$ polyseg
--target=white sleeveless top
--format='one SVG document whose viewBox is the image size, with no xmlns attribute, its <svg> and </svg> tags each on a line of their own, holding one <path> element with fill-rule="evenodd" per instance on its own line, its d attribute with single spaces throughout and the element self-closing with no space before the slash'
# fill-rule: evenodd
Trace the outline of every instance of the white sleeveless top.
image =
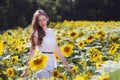
<svg viewBox="0 0 120 80">
<path fill-rule="evenodd" d="M 56 40 L 55 34 L 53 30 L 49 28 L 45 31 L 46 34 L 43 38 L 43 40 L 41 44 L 41 45 L 36 46 L 39 51 L 42 52 L 53 52 L 55 48 Z M 36 36 L 38 36 L 38 32 L 36 30 L 35 35 Z"/>
</svg>

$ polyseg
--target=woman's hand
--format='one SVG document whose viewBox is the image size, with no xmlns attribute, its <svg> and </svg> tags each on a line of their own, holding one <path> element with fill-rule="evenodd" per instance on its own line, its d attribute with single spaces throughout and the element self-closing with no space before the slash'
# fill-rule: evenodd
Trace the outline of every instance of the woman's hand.
<svg viewBox="0 0 120 80">
<path fill-rule="evenodd" d="M 28 74 L 29 64 L 28 65 L 29 60 L 29 58 L 26 63 L 27 67 L 23 73 L 21 75 L 22 79 L 23 78 Z"/>
<path fill-rule="evenodd" d="M 23 78 L 27 75 L 27 71 L 26 71 L 22 73 L 21 76 Z"/>
</svg>

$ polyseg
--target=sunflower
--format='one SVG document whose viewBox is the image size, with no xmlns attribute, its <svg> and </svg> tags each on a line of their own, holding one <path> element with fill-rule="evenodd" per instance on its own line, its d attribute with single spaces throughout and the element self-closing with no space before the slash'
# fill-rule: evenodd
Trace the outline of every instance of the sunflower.
<svg viewBox="0 0 120 80">
<path fill-rule="evenodd" d="M 119 44 L 114 44 L 111 48 L 110 47 L 109 54 L 112 55 L 116 52 L 118 47 L 119 47 Z"/>
<path fill-rule="evenodd" d="M 95 38 L 94 35 L 89 35 L 86 39 L 87 43 L 91 43 Z"/>
<path fill-rule="evenodd" d="M 0 40 L 0 55 L 4 54 L 3 53 L 3 48 L 4 50 L 3 43 L 5 41 L 2 40 Z"/>
<path fill-rule="evenodd" d="M 60 74 L 60 73 L 56 68 L 52 73 L 53 78 L 54 77 L 58 77 Z"/>
<path fill-rule="evenodd" d="M 61 35 L 61 37 L 66 37 L 67 35 L 66 31 L 65 33 L 64 31 Z"/>
<path fill-rule="evenodd" d="M 15 56 L 11 57 L 12 62 L 14 63 L 18 62 L 18 56 Z"/>
<path fill-rule="evenodd" d="M 111 38 L 111 41 L 115 43 L 116 42 L 120 41 L 119 38 L 120 37 L 114 37 L 116 38 Z"/>
<path fill-rule="evenodd" d="M 92 62 L 96 61 L 94 62 L 98 61 L 97 62 L 100 61 L 101 61 L 102 57 L 102 52 L 94 48 L 91 48 L 88 53 L 89 53 L 90 57 L 90 61 Z"/>
<path fill-rule="evenodd" d="M 13 45 L 17 45 L 19 41 L 17 40 L 19 39 L 13 39 Z"/>
<path fill-rule="evenodd" d="M 117 54 L 113 55 L 115 63 L 116 62 L 118 62 L 120 57 L 120 53 L 115 53 Z"/>
<path fill-rule="evenodd" d="M 13 68 L 8 68 L 6 72 L 8 73 L 6 74 L 10 77 L 13 77 L 14 76 L 14 72 Z"/>
<path fill-rule="evenodd" d="M 96 64 L 96 69 L 99 69 L 101 65 L 101 62 L 96 62 L 95 66 Z"/>
<path fill-rule="evenodd" d="M 57 43 L 60 43 L 62 39 L 62 37 L 58 36 L 57 37 Z"/>
<path fill-rule="evenodd" d="M 24 51 L 22 52 L 26 51 L 26 47 L 25 46 L 21 46 L 21 51 Z"/>
<path fill-rule="evenodd" d="M 62 74 L 59 74 L 58 78 L 59 78 L 63 80 L 67 80 L 66 76 Z"/>
<path fill-rule="evenodd" d="M 61 47 L 61 50 L 64 56 L 69 57 L 73 52 L 73 45 L 65 45 Z"/>
<path fill-rule="evenodd" d="M 70 32 L 69 36 L 74 39 L 75 38 L 79 37 L 78 36 L 78 33 L 74 30 Z"/>
<path fill-rule="evenodd" d="M 79 75 L 79 77 L 77 74 L 76 78 L 72 79 L 75 80 L 85 80 L 87 79 L 83 76 Z"/>
<path fill-rule="evenodd" d="M 112 34 L 109 34 L 108 38 L 109 38 L 111 42 L 116 43 L 120 41 L 119 35 L 118 37 L 115 33 L 110 33 Z"/>
<path fill-rule="evenodd" d="M 103 38 L 107 35 L 106 34 L 104 30 L 102 30 L 98 32 L 96 36 L 98 37 L 96 38 Z"/>
<path fill-rule="evenodd" d="M 0 80 L 4 80 L 1 78 L 0 76 Z"/>
<path fill-rule="evenodd" d="M 78 66 L 74 66 L 73 68 L 72 66 L 72 74 L 73 74 L 77 73 L 78 69 Z"/>
<path fill-rule="evenodd" d="M 77 44 L 80 49 L 82 49 L 84 46 L 84 41 L 80 40 L 82 41 L 77 42 L 79 43 Z"/>
<path fill-rule="evenodd" d="M 97 62 L 101 61 L 102 57 L 102 55 L 100 55 L 98 53 L 94 54 L 92 57 L 91 55 L 90 61 L 93 62 Z"/>
<path fill-rule="evenodd" d="M 61 30 L 57 30 L 57 32 L 56 33 L 60 34 L 61 32 Z"/>
<path fill-rule="evenodd" d="M 89 70 L 87 71 L 85 76 L 88 78 L 90 78 L 93 74 L 93 72 Z"/>
<path fill-rule="evenodd" d="M 80 37 L 84 36 L 84 32 L 80 32 L 78 35 L 78 37 Z"/>
<path fill-rule="evenodd" d="M 100 55 L 103 54 L 95 48 L 90 48 L 88 52 L 90 56 L 93 56 L 94 54 L 94 57 L 96 53 Z"/>
<path fill-rule="evenodd" d="M 28 63 L 30 67 L 31 70 L 34 71 L 40 70 L 46 67 L 48 58 L 48 56 L 44 54 L 40 54 L 39 56 L 35 57 L 30 61 Z"/>
<path fill-rule="evenodd" d="M 108 80 L 109 76 L 110 75 L 105 75 L 101 77 L 97 80 Z"/>
</svg>

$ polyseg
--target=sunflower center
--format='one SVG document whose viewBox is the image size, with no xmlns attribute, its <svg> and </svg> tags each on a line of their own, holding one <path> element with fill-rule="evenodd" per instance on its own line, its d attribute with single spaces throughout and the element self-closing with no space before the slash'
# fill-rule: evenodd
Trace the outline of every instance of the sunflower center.
<svg viewBox="0 0 120 80">
<path fill-rule="evenodd" d="M 115 49 L 115 45 L 112 49 L 113 51 Z"/>
<path fill-rule="evenodd" d="M 9 72 L 10 76 L 12 73 L 11 69 Z"/>
<path fill-rule="evenodd" d="M 103 37 L 105 37 L 105 34 L 100 35 Z"/>
<path fill-rule="evenodd" d="M 64 76 L 60 75 L 59 78 L 63 79 L 63 77 Z"/>
<path fill-rule="evenodd" d="M 17 42 L 15 41 L 12 43 L 15 44 Z"/>
<path fill-rule="evenodd" d="M 58 72 L 54 72 L 54 77 L 57 77 L 58 76 Z"/>
<path fill-rule="evenodd" d="M 70 50 L 70 48 L 69 47 L 65 47 L 64 50 L 65 52 L 69 52 Z"/>
<path fill-rule="evenodd" d="M 2 43 L 5 44 L 7 44 L 7 42 Z"/>
<path fill-rule="evenodd" d="M 109 80 L 106 78 L 104 79 L 102 80 Z"/>
<path fill-rule="evenodd" d="M 73 73 L 76 73 L 76 69 L 75 70 L 74 68 Z"/>
<path fill-rule="evenodd" d="M 113 38 L 112 41 L 114 42 L 116 42 L 120 39 L 118 38 Z"/>
<path fill-rule="evenodd" d="M 88 39 L 88 40 L 93 39 L 93 36 L 89 36 Z"/>
<path fill-rule="evenodd" d="M 100 35 L 103 33 L 101 32 L 97 33 Z"/>
<path fill-rule="evenodd" d="M 37 65 L 41 63 L 42 61 L 42 59 L 36 59 L 35 61 L 34 59 L 34 64 Z"/>
<path fill-rule="evenodd" d="M 96 54 L 92 57 L 97 57 L 99 55 Z"/>
<path fill-rule="evenodd" d="M 18 48 L 14 49 L 17 51 L 18 51 Z"/>
<path fill-rule="evenodd" d="M 61 40 L 60 36 L 59 38 L 58 36 L 57 40 Z"/>
<path fill-rule="evenodd" d="M 80 33 L 79 36 L 80 37 L 84 35 L 83 33 Z"/>
<path fill-rule="evenodd" d="M 82 43 L 78 44 L 81 46 L 84 44 Z"/>
<path fill-rule="evenodd" d="M 77 34 L 75 33 L 71 33 L 71 36 L 75 36 Z"/>
<path fill-rule="evenodd" d="M 14 57 L 12 60 L 14 64 L 15 60 L 16 61 Z"/>
</svg>

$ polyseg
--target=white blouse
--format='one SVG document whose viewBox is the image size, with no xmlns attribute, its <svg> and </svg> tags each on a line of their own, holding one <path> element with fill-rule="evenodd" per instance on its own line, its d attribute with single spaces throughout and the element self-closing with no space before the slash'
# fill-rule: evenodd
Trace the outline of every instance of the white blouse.
<svg viewBox="0 0 120 80">
<path fill-rule="evenodd" d="M 36 46 L 37 49 L 41 52 L 53 52 L 55 48 L 56 40 L 55 34 L 53 30 L 49 28 L 45 31 L 46 34 L 43 38 L 43 40 L 41 44 L 41 45 Z M 36 30 L 35 35 L 36 36 L 38 36 L 38 32 Z"/>
</svg>

